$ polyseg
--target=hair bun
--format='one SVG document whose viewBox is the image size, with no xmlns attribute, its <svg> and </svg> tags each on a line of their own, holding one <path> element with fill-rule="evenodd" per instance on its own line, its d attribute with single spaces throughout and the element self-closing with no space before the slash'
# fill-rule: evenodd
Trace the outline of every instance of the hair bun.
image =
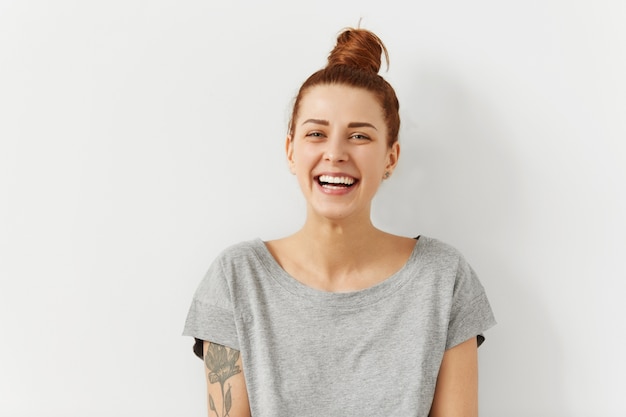
<svg viewBox="0 0 626 417">
<path fill-rule="evenodd" d="M 337 66 L 349 66 L 372 72 L 378 75 L 381 65 L 381 57 L 383 52 L 388 66 L 389 58 L 386 48 L 378 36 L 368 30 L 348 28 L 341 32 L 338 37 L 336 45 L 328 57 L 328 67 Z"/>
</svg>

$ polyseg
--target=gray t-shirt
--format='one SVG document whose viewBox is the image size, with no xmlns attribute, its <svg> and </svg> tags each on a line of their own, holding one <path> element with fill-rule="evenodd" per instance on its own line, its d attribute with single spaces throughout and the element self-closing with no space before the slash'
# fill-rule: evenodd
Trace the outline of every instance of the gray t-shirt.
<svg viewBox="0 0 626 417">
<path fill-rule="evenodd" d="M 215 260 L 196 291 L 187 318 L 183 334 L 240 350 L 252 415 L 256 417 L 362 416 L 427 416 L 431 406 L 437 377 L 444 351 L 475 336 L 481 344 L 482 332 L 496 323 L 483 288 L 473 270 L 457 250 L 435 239 L 421 236 L 403 268 L 377 285 L 360 291 L 341 293 L 323 292 L 302 284 L 283 270 L 260 239 L 240 243 L 225 250 Z"/>
</svg>

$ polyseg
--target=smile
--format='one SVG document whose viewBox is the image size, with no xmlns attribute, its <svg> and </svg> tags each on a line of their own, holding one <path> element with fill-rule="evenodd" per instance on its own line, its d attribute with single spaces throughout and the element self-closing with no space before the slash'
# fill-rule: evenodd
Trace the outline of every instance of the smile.
<svg viewBox="0 0 626 417">
<path fill-rule="evenodd" d="M 348 188 L 354 185 L 357 181 L 356 179 L 351 177 L 345 176 L 320 175 L 317 179 L 317 181 L 322 187 L 331 189 L 335 189 Z"/>
</svg>

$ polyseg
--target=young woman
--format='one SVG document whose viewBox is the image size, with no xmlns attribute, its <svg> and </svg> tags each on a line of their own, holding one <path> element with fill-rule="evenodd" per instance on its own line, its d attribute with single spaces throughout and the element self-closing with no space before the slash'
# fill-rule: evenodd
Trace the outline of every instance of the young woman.
<svg viewBox="0 0 626 417">
<path fill-rule="evenodd" d="M 430 237 L 411 238 L 389 234 L 374 227 L 370 219 L 371 203 L 381 183 L 392 175 L 400 157 L 398 100 L 392 87 L 378 74 L 383 53 L 388 60 L 387 51 L 378 36 L 364 29 L 347 29 L 340 34 L 325 68 L 311 75 L 303 84 L 296 98 L 286 140 L 286 155 L 291 172 L 296 176 L 307 203 L 306 221 L 299 232 L 275 241 L 250 240 L 225 249 L 215 260 L 195 293 L 183 333 L 196 338 L 195 353 L 204 359 L 207 378 L 209 416 L 225 417 L 386 416 L 477 417 L 477 348 L 483 340 L 482 332 L 496 323 L 484 291 L 473 270 L 455 249 Z"/>
</svg>

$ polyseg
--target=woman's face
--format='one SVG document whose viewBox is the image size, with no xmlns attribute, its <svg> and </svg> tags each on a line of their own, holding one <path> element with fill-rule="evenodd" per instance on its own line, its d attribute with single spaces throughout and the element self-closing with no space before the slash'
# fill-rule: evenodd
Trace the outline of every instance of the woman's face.
<svg viewBox="0 0 626 417">
<path fill-rule="evenodd" d="M 395 167 L 399 154 L 398 142 L 389 147 L 387 129 L 382 109 L 374 95 L 367 90 L 341 85 L 319 85 L 311 88 L 301 100 L 293 136 L 287 138 L 286 149 L 290 169 L 296 176 L 307 202 L 309 213 L 332 219 L 341 219 L 353 216 L 362 216 L 369 221 L 371 202 L 386 172 L 391 173 Z"/>
</svg>

